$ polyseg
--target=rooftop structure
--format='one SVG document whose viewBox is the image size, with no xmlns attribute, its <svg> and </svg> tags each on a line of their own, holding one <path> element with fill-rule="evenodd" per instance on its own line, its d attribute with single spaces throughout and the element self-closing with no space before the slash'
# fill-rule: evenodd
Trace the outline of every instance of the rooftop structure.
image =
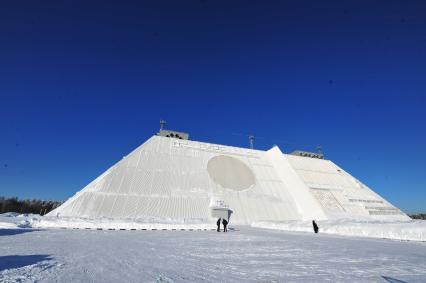
<svg viewBox="0 0 426 283">
<path fill-rule="evenodd" d="M 316 153 L 304 151 L 297 150 L 292 152 L 289 154 L 291 155 L 306 157 L 315 158 L 321 159 L 324 159 L 324 155 L 321 153 Z"/>
</svg>

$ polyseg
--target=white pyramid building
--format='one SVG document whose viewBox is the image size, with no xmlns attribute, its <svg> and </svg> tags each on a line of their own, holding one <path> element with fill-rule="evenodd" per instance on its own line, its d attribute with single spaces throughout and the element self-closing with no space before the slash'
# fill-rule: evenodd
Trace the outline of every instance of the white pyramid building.
<svg viewBox="0 0 426 283">
<path fill-rule="evenodd" d="M 59 207 L 49 214 L 68 217 L 127 219 L 205 219 L 210 221 L 225 211 L 232 211 L 231 220 L 232 224 L 250 224 L 257 221 L 320 220 L 342 218 L 359 218 L 389 220 L 406 220 L 410 218 L 331 161 L 322 159 L 321 155 L 298 152 L 294 154 L 283 154 L 277 146 L 265 151 L 219 145 L 187 140 L 187 134 L 161 130 L 160 134 L 152 137 L 85 187 Z"/>
</svg>

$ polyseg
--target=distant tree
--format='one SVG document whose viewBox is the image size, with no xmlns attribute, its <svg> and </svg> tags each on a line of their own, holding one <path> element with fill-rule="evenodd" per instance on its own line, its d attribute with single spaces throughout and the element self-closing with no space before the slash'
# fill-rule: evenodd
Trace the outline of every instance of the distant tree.
<svg viewBox="0 0 426 283">
<path fill-rule="evenodd" d="M 415 219 L 426 220 L 426 213 L 420 213 L 418 214 L 414 214 L 408 215 L 413 219 Z"/>
<path fill-rule="evenodd" d="M 29 200 L 30 199 L 23 200 L 19 200 L 15 197 L 10 198 L 0 197 L 0 213 L 12 212 L 21 213 L 27 213 L 38 214 L 43 215 L 51 211 L 61 205 L 63 202 L 59 201 L 47 200 L 39 200 L 35 199 Z"/>
</svg>

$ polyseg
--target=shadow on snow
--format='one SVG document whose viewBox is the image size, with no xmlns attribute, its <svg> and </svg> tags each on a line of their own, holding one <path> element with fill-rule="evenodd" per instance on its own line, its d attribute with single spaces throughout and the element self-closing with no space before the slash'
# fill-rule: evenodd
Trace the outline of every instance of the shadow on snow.
<svg viewBox="0 0 426 283">
<path fill-rule="evenodd" d="M 39 262 L 53 259 L 48 255 L 13 255 L 9 256 L 0 256 L 0 271 L 6 270 L 7 269 L 11 269 L 18 268 L 22 267 L 39 263 Z"/>
<path fill-rule="evenodd" d="M 381 276 L 383 279 L 390 283 L 408 283 L 405 281 L 399 280 L 391 277 L 385 276 Z"/>
<path fill-rule="evenodd" d="M 20 234 L 26 233 L 30 232 L 41 231 L 40 229 L 26 229 L 23 228 L 19 229 L 0 229 L 0 236 L 8 236 Z"/>
</svg>

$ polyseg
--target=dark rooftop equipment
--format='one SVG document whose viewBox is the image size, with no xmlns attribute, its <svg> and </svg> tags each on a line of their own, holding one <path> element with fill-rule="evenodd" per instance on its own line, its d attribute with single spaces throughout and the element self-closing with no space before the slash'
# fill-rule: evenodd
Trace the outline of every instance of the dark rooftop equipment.
<svg viewBox="0 0 426 283">
<path fill-rule="evenodd" d="M 324 155 L 321 153 L 316 153 L 304 151 L 298 150 L 291 152 L 290 155 L 294 155 L 298 156 L 307 157 L 311 158 L 324 159 Z"/>
<path fill-rule="evenodd" d="M 169 130 L 164 129 L 165 126 L 167 122 L 165 120 L 161 119 L 160 122 L 160 129 L 158 133 L 156 134 L 159 136 L 174 138 L 178 139 L 187 140 L 189 139 L 189 134 L 187 133 Z"/>
</svg>

